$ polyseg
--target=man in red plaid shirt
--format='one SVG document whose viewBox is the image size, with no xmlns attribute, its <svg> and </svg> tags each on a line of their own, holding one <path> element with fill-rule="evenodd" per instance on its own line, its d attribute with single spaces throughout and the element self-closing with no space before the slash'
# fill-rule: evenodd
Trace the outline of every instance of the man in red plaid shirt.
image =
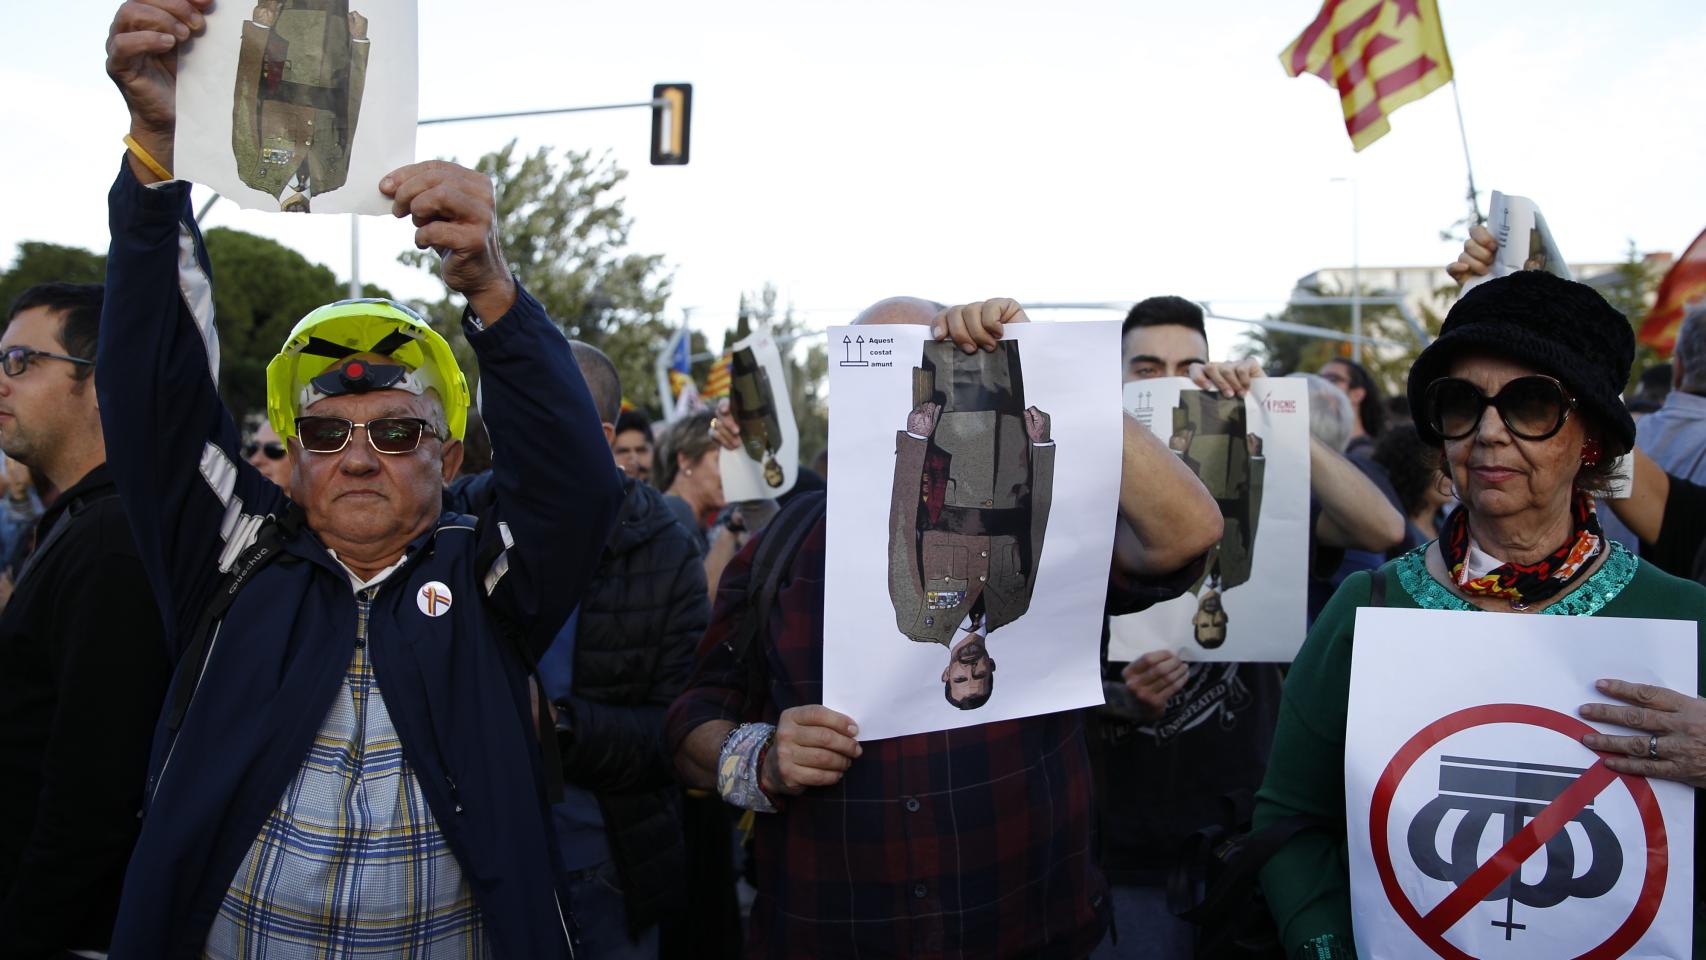
<svg viewBox="0 0 1706 960">
<path fill-rule="evenodd" d="M 759 536 L 724 571 L 694 678 L 668 714 L 667 733 L 678 771 L 690 786 L 720 790 L 730 802 L 760 811 L 754 835 L 757 891 L 748 928 L 751 957 L 1074 958 L 1088 955 L 1107 930 L 1106 885 L 1093 859 L 1090 768 L 1080 712 L 1066 712 L 859 744 L 854 720 L 821 706 L 825 536 L 821 518 L 789 561 L 759 645 L 742 658 L 728 641 L 741 628 Z M 1108 603 L 1111 613 L 1129 613 L 1178 595 L 1195 579 L 1203 555 L 1222 535 L 1216 503 L 1185 466 L 1150 432 L 1127 416 L 1124 423 L 1123 474 Z M 855 323 L 919 323 L 968 350 L 993 347 L 1004 325 L 1027 319 L 1017 303 L 1003 298 L 949 308 L 913 298 L 893 298 L 869 307 Z"/>
</svg>

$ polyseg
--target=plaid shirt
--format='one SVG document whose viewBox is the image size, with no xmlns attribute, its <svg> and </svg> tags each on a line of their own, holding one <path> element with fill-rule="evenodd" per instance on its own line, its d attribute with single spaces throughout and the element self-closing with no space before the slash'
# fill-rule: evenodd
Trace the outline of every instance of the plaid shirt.
<svg viewBox="0 0 1706 960">
<path fill-rule="evenodd" d="M 779 813 L 758 815 L 754 836 L 757 892 L 748 926 L 751 957 L 906 957 L 910 958 L 1083 957 L 1102 939 L 1107 928 L 1106 887 L 1092 850 L 1091 774 L 1080 712 L 1068 712 L 870 742 L 838 784 L 781 800 Z M 774 722 L 787 707 L 821 703 L 824 527 L 821 521 L 805 540 L 771 614 L 760 695 L 748 694 L 757 673 L 738 663 L 724 641 L 737 624 L 748 585 L 755 539 L 725 569 L 694 679 L 670 710 L 666 726 L 672 752 L 693 728 L 711 720 Z M 1120 585 L 1124 611 L 1177 595 L 1189 579 L 1165 585 Z"/>
<path fill-rule="evenodd" d="M 357 592 L 357 635 L 354 653 L 343 683 L 299 771 L 267 820 L 233 879 L 210 930 L 205 955 L 210 960 L 305 960 L 407 956 L 421 960 L 473 960 L 489 956 L 478 910 L 460 866 L 438 828 L 403 753 L 373 672 L 365 641 L 374 583 Z"/>
</svg>

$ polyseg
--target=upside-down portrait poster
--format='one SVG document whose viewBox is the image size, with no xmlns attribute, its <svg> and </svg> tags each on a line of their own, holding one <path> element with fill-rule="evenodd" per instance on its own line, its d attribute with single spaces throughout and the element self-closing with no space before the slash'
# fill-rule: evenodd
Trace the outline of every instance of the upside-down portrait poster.
<svg viewBox="0 0 1706 960">
<path fill-rule="evenodd" d="M 762 327 L 733 345 L 729 356 L 730 412 L 740 429 L 740 447 L 721 450 L 719 461 L 724 497 L 728 503 L 778 498 L 792 489 L 796 481 L 799 461 L 799 437 L 780 351 L 768 327 Z"/>
<path fill-rule="evenodd" d="M 1118 365 L 1087 363 L 1085 357 L 1118 357 L 1119 325 L 1099 322 L 1010 324 L 996 349 L 968 354 L 913 324 L 830 328 L 830 443 L 835 472 L 828 499 L 822 702 L 858 722 L 861 739 L 879 739 L 1066 710 L 1102 702 L 1098 651 L 1117 509 L 1122 445 Z"/>
<path fill-rule="evenodd" d="M 1187 378 L 1160 378 L 1130 382 L 1124 388 L 1125 409 L 1162 439 L 1195 472 L 1218 503 L 1224 524 L 1222 540 L 1209 554 L 1202 574 L 1181 596 L 1139 613 L 1112 618 L 1108 659 L 1122 662 L 1164 648 L 1192 661 L 1291 661 L 1305 635 L 1309 530 L 1309 413 L 1306 381 L 1290 378 L 1258 378 L 1245 398 L 1234 399 L 1199 389 Z"/>
<path fill-rule="evenodd" d="M 223 0 L 205 10 L 206 29 L 178 49 L 174 174 L 209 187 L 246 208 L 286 212 L 390 214 L 392 202 L 377 189 L 382 176 L 413 161 L 417 120 L 417 11 L 413 0 Z"/>
</svg>

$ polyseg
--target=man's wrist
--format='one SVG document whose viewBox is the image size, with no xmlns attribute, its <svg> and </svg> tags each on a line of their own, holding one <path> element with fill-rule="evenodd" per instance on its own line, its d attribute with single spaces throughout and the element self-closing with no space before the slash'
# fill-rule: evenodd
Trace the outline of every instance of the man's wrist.
<svg viewBox="0 0 1706 960">
<path fill-rule="evenodd" d="M 770 797 L 777 791 L 765 782 L 771 744 L 775 731 L 773 724 L 749 723 L 735 728 L 726 738 L 719 752 L 717 767 L 717 786 L 719 795 L 731 805 L 760 812 L 774 812 L 776 808 Z"/>
<path fill-rule="evenodd" d="M 505 274 L 502 284 L 494 284 L 472 291 L 461 291 L 466 298 L 469 308 L 478 319 L 482 327 L 487 327 L 498 321 L 512 309 L 518 298 L 518 286 L 512 275 Z"/>
<path fill-rule="evenodd" d="M 133 122 L 127 135 L 159 165 L 169 172 L 174 170 L 174 135 L 169 132 L 164 133 L 144 127 Z M 127 155 L 130 166 L 137 179 L 146 184 L 164 180 L 130 149 Z"/>
</svg>

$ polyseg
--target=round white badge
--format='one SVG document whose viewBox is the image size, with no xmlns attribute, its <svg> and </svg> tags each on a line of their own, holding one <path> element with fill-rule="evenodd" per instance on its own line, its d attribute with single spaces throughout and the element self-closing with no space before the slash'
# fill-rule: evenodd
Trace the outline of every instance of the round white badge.
<svg viewBox="0 0 1706 960">
<path fill-rule="evenodd" d="M 430 617 L 437 617 L 447 613 L 452 604 L 452 593 L 445 583 L 437 581 L 430 581 L 422 586 L 417 594 L 417 605 L 421 612 Z"/>
</svg>

